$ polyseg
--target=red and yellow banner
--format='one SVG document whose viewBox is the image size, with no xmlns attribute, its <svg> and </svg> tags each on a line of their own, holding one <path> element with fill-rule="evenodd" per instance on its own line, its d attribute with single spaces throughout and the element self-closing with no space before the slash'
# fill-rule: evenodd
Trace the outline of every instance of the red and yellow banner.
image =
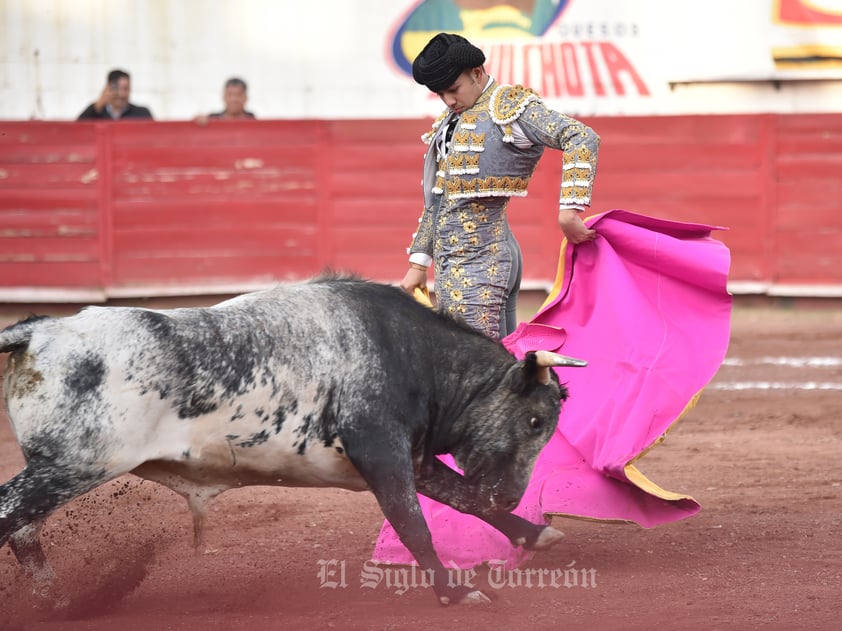
<svg viewBox="0 0 842 631">
<path fill-rule="evenodd" d="M 842 69 L 842 0 L 776 0 L 773 12 L 773 22 L 776 26 L 776 41 L 773 47 L 773 56 L 776 68 L 781 70 Z"/>
</svg>

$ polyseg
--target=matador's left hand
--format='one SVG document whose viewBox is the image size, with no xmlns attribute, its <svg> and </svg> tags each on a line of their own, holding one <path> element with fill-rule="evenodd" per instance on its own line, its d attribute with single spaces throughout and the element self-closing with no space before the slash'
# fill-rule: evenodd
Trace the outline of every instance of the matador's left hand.
<svg viewBox="0 0 842 631">
<path fill-rule="evenodd" d="M 594 240 L 596 236 L 596 232 L 585 225 L 579 216 L 579 212 L 574 209 L 563 209 L 559 211 L 558 220 L 560 226 L 565 236 L 570 243 L 578 244 Z"/>
</svg>

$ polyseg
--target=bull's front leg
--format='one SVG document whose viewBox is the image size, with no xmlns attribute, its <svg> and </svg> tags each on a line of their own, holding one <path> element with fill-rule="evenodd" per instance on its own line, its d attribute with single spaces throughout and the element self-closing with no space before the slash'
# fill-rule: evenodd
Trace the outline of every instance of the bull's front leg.
<svg viewBox="0 0 842 631">
<path fill-rule="evenodd" d="M 419 492 L 428 497 L 462 512 L 478 517 L 498 530 L 508 537 L 513 546 L 521 546 L 528 550 L 542 550 L 550 547 L 563 538 L 563 533 L 545 524 L 535 524 L 510 512 L 487 510 L 477 502 L 477 492 L 464 477 L 437 459 L 433 459 L 432 465 L 416 483 Z"/>
<path fill-rule="evenodd" d="M 433 546 L 431 533 L 423 516 L 417 495 L 411 457 L 408 444 L 400 447 L 384 443 L 378 449 L 369 438 L 363 454 L 355 454 L 353 448 L 346 445 L 348 455 L 373 492 L 386 519 L 390 522 L 404 546 L 412 553 L 421 568 L 433 571 L 433 587 L 440 604 L 489 602 L 489 598 L 480 591 L 463 586 L 451 584 L 450 575 L 438 557 Z"/>
</svg>

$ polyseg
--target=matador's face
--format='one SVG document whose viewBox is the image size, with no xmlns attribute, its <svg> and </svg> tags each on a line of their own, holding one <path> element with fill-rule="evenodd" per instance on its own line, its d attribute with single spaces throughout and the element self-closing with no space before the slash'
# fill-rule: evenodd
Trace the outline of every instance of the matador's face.
<svg viewBox="0 0 842 631">
<path fill-rule="evenodd" d="M 459 114 L 473 106 L 483 91 L 488 78 L 482 66 L 462 72 L 450 87 L 443 91 L 437 93 L 447 107 L 452 110 L 455 114 Z"/>
</svg>

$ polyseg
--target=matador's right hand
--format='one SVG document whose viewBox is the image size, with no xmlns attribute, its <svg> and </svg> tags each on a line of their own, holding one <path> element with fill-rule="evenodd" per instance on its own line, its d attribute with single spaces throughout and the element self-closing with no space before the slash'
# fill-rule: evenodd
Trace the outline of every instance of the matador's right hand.
<svg viewBox="0 0 842 631">
<path fill-rule="evenodd" d="M 418 288 L 424 289 L 427 285 L 427 271 L 417 268 L 409 268 L 400 284 L 401 289 L 410 295 L 414 294 L 415 289 Z"/>
</svg>

